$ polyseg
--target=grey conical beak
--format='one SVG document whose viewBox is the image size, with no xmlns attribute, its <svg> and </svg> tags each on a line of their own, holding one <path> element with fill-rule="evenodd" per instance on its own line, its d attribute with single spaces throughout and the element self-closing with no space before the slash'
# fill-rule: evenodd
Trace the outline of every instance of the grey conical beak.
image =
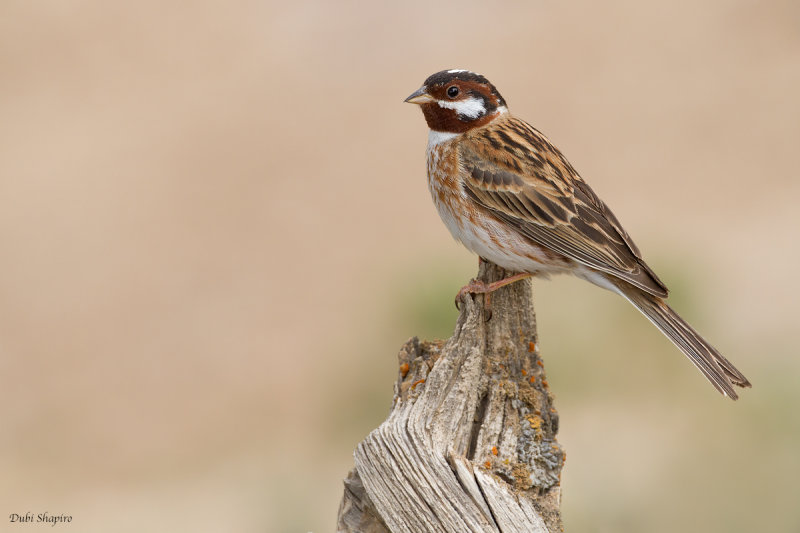
<svg viewBox="0 0 800 533">
<path fill-rule="evenodd" d="M 426 86 L 423 86 L 408 97 L 403 101 L 407 103 L 418 104 L 422 104 L 434 101 L 435 99 L 426 92 L 427 88 Z"/>
</svg>

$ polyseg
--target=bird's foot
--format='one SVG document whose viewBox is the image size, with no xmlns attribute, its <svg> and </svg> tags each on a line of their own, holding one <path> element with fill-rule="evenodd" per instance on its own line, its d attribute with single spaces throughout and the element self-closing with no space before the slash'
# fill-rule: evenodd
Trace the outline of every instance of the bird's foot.
<svg viewBox="0 0 800 533">
<path fill-rule="evenodd" d="M 523 272 L 502 279 L 491 283 L 487 283 L 478 279 L 473 279 L 466 285 L 459 290 L 456 296 L 455 301 L 456 308 L 460 310 L 459 304 L 466 295 L 471 294 L 485 294 L 484 308 L 485 312 L 485 321 L 490 320 L 492 315 L 491 306 L 491 293 L 500 288 L 515 282 L 532 276 L 532 274 Z"/>
<path fill-rule="evenodd" d="M 456 295 L 455 300 L 456 308 L 460 310 L 460 303 L 465 296 L 469 294 L 484 294 L 488 292 L 488 284 L 478 279 L 472 279 L 469 283 L 461 288 Z"/>
</svg>

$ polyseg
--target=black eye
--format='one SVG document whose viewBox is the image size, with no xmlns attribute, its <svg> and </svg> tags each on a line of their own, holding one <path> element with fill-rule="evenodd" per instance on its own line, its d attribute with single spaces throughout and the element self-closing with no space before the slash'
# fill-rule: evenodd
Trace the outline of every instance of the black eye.
<svg viewBox="0 0 800 533">
<path fill-rule="evenodd" d="M 447 90 L 447 94 L 449 98 L 454 98 L 458 96 L 460 91 L 458 87 L 454 85 L 455 86 L 450 86 Z"/>
</svg>

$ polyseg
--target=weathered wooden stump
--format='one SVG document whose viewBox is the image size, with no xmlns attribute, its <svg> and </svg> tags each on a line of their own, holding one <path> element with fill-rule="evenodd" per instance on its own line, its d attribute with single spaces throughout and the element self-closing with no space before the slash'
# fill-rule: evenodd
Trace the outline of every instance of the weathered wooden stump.
<svg viewBox="0 0 800 533">
<path fill-rule="evenodd" d="M 566 455 L 555 439 L 559 424 L 539 354 L 530 280 L 524 280 L 499 289 L 491 296 L 491 319 L 485 321 L 485 296 L 465 297 L 453 336 L 446 341 L 421 342 L 412 337 L 399 352 L 400 369 L 390 416 L 359 445 L 355 452 L 355 467 L 348 475 L 338 517 L 338 531 L 371 533 L 384 532 L 554 532 L 562 530 L 560 511 L 560 473 Z M 499 280 L 506 274 L 497 266 L 482 262 L 478 277 L 487 282 Z"/>
</svg>

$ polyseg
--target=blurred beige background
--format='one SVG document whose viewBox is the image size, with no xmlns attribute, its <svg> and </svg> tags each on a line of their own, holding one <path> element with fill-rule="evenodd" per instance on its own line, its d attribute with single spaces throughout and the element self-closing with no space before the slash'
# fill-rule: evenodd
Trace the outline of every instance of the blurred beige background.
<svg viewBox="0 0 800 533">
<path fill-rule="evenodd" d="M 797 349 L 800 109 L 800 6 L 795 2 L 471 2 L 201 2 L 185 8 L 157 2 L 4 2 L 0 14 L 0 531 L 48 528 L 7 523 L 9 513 L 71 514 L 64 531 L 331 532 L 353 447 L 388 414 L 399 346 L 410 336 L 447 337 L 454 323 L 453 294 L 476 270 L 477 260 L 454 243 L 435 213 L 424 182 L 426 127 L 419 110 L 402 102 L 431 72 L 454 67 L 474 69 L 494 81 L 515 112 L 547 133 L 619 216 L 672 291 L 673 303 L 755 383 L 736 405 L 719 397 L 678 351 L 622 300 L 581 282 L 564 279 L 534 283 L 543 354 L 562 419 L 561 441 L 569 453 L 563 480 L 563 511 L 567 531 L 800 531 L 800 391 Z"/>
</svg>

